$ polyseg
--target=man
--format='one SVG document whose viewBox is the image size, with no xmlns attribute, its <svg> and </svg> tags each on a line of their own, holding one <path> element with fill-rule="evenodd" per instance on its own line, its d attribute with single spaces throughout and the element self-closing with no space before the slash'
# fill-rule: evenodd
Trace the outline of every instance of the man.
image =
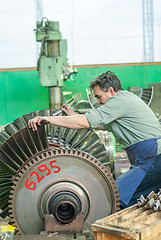
<svg viewBox="0 0 161 240">
<path fill-rule="evenodd" d="M 112 132 L 122 148 L 126 150 L 129 159 L 131 163 L 131 167 L 129 171 L 120 176 L 116 181 L 119 193 L 121 208 L 124 208 L 135 204 L 142 193 L 145 197 L 153 190 L 158 191 L 161 186 L 161 127 L 157 118 L 150 108 L 138 97 L 132 93 L 122 90 L 121 82 L 114 73 L 107 71 L 107 72 L 98 76 L 91 82 L 90 87 L 93 91 L 94 95 L 97 99 L 99 107 L 85 114 L 74 114 L 69 107 L 65 106 L 61 109 L 69 116 L 57 116 L 43 117 L 39 116 L 29 121 L 29 125 L 34 131 L 37 130 L 37 125 L 41 125 L 42 121 L 46 124 L 52 124 L 64 127 L 76 129 L 89 128 L 105 129 Z"/>
</svg>

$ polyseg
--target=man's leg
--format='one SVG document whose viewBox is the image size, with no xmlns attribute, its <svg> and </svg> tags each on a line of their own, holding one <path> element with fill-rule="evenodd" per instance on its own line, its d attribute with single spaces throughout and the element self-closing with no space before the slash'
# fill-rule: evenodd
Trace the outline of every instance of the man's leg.
<svg viewBox="0 0 161 240">
<path fill-rule="evenodd" d="M 120 202 L 121 207 L 122 209 L 133 205 L 137 203 L 137 199 L 142 195 L 146 198 L 147 196 L 151 191 L 158 192 L 158 191 L 161 187 L 161 155 L 158 155 L 156 159 L 148 171 L 145 177 L 139 186 L 136 190 L 131 199 L 129 203 L 126 206 L 124 203 Z"/>
</svg>

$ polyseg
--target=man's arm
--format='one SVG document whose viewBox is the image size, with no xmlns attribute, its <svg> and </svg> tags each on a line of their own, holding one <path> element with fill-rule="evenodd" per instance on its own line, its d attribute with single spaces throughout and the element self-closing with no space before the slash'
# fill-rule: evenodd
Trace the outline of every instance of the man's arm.
<svg viewBox="0 0 161 240">
<path fill-rule="evenodd" d="M 29 120 L 28 124 L 29 128 L 32 128 L 34 132 L 36 129 L 37 131 L 37 125 L 41 125 L 42 123 L 46 124 L 50 124 L 58 126 L 67 127 L 65 128 L 79 129 L 90 128 L 89 122 L 84 114 L 75 114 L 77 115 L 67 116 L 52 116 L 48 117 L 42 116 L 38 116 L 33 119 Z"/>
<path fill-rule="evenodd" d="M 62 109 L 63 113 L 64 111 L 67 116 L 76 115 L 77 113 L 70 109 L 70 107 L 64 104 L 63 103 Z M 104 130 L 106 129 L 102 126 L 100 126 L 95 129 L 100 130 L 106 131 Z"/>
</svg>

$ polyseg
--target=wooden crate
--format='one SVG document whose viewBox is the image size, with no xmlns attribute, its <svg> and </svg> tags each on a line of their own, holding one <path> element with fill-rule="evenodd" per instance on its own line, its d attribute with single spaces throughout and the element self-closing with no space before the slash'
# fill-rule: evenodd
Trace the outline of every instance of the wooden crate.
<svg viewBox="0 0 161 240">
<path fill-rule="evenodd" d="M 97 221 L 93 224 L 92 225 L 92 229 L 94 232 L 94 239 L 97 240 L 125 240 L 129 239 L 142 240 L 161 240 L 161 212 L 156 212 L 152 209 L 148 209 L 148 210 L 143 207 L 139 208 L 138 204 L 128 208 L 119 212 L 113 214 L 107 217 Z"/>
</svg>

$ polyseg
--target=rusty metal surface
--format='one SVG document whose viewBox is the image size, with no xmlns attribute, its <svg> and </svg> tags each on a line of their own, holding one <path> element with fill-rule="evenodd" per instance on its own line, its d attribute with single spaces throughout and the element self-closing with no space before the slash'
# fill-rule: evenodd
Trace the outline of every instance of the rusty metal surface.
<svg viewBox="0 0 161 240">
<path fill-rule="evenodd" d="M 137 198 L 137 201 L 140 207 L 144 207 L 146 209 L 153 209 L 155 211 L 161 211 L 161 188 L 156 194 L 154 191 L 150 192 L 148 196 L 145 198 L 142 194 L 138 200 Z"/>
<path fill-rule="evenodd" d="M 58 221 L 49 214 L 46 214 L 45 217 L 45 231 L 48 232 L 52 232 L 50 233 L 57 232 L 62 232 L 66 231 L 75 232 L 81 232 L 81 231 L 83 228 L 84 218 L 83 213 L 79 213 L 81 214 L 78 214 L 76 218 L 71 222 L 67 224 L 62 224 L 62 223 Z"/>
</svg>

